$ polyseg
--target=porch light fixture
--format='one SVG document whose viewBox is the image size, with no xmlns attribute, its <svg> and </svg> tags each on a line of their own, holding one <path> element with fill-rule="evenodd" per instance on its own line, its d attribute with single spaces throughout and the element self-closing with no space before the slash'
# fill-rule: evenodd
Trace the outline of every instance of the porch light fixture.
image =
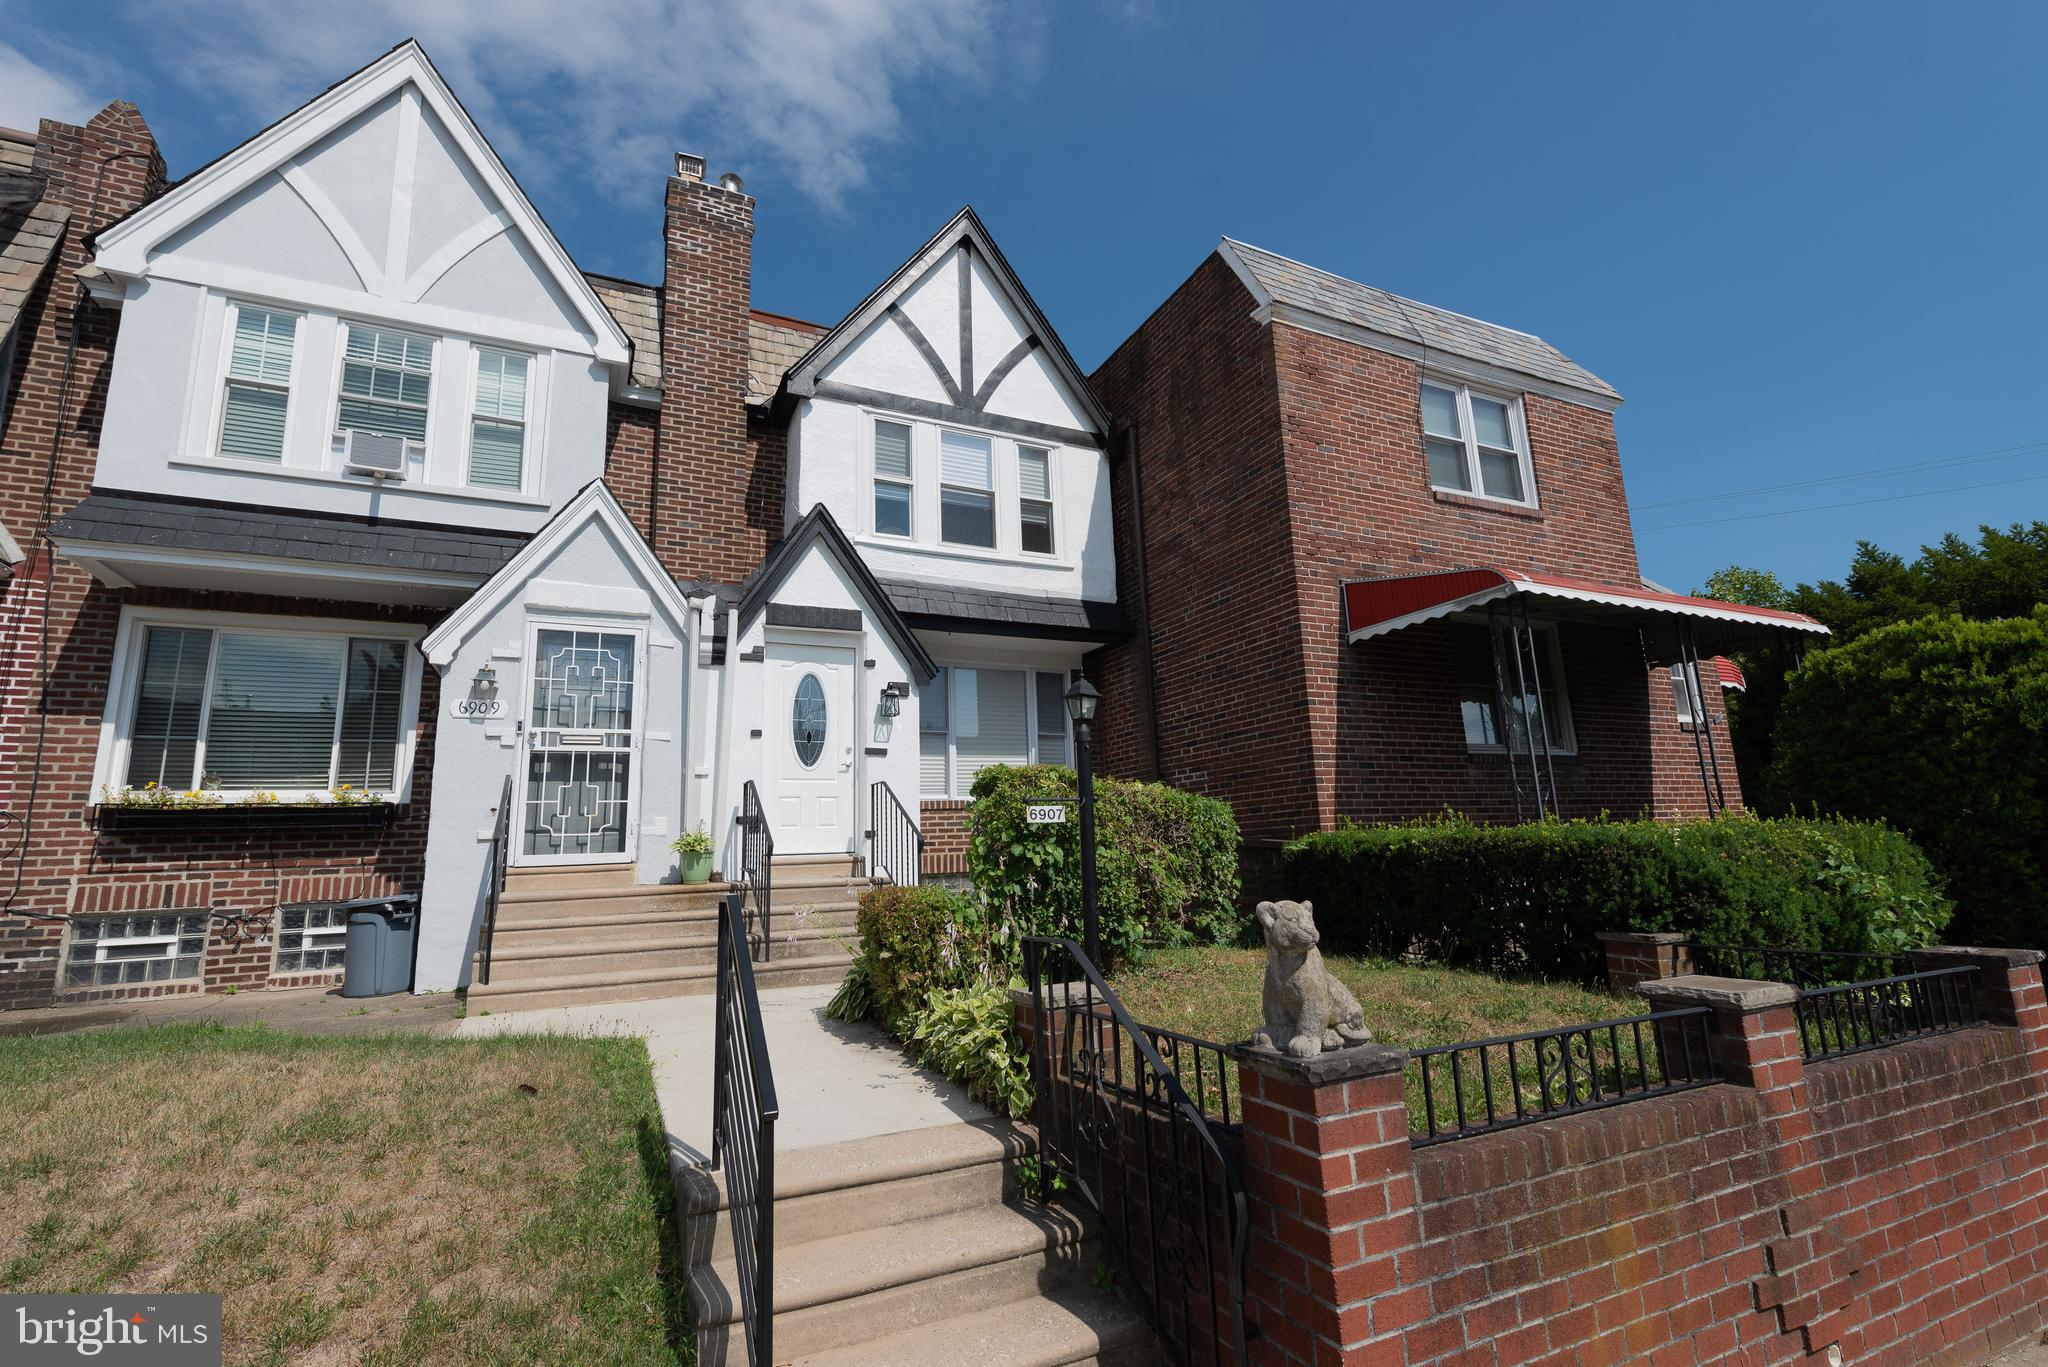
<svg viewBox="0 0 2048 1367">
<path fill-rule="evenodd" d="M 1079 801 L 1079 827 L 1085 952 L 1090 963 L 1099 967 L 1101 961 L 1096 863 L 1096 819 L 1094 785 L 1092 769 L 1092 728 L 1102 695 L 1083 675 L 1078 675 L 1063 697 L 1075 726 L 1077 782 Z"/>
<path fill-rule="evenodd" d="M 479 667 L 470 687 L 470 697 L 473 701 L 482 702 L 494 701 L 497 696 L 498 686 L 495 667 L 487 661 Z"/>
<path fill-rule="evenodd" d="M 1064 696 L 1066 706 L 1073 721 L 1082 726 L 1091 725 L 1095 720 L 1102 694 L 1083 676 L 1079 676 L 1066 692 Z"/>
<path fill-rule="evenodd" d="M 907 692 L 907 685 L 891 684 L 885 686 L 880 696 L 879 717 L 892 719 L 900 715 L 900 700 Z"/>
</svg>

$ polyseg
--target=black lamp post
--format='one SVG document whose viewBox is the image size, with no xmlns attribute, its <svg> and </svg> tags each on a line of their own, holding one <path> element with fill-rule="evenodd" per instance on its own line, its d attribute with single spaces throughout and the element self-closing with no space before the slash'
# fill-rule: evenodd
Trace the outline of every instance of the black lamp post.
<svg viewBox="0 0 2048 1367">
<path fill-rule="evenodd" d="M 1100 969 L 1096 867 L 1096 828 L 1091 746 L 1091 730 L 1101 699 L 1099 691 L 1082 675 L 1077 677 L 1063 697 L 1076 730 L 1077 777 L 1079 792 L 1082 892 L 1085 935 L 1085 951 L 1091 963 Z"/>
</svg>

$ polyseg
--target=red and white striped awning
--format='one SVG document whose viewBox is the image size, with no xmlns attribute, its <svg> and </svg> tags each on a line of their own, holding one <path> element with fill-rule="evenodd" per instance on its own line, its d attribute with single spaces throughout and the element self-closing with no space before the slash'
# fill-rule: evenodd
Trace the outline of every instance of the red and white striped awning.
<svg viewBox="0 0 2048 1367">
<path fill-rule="evenodd" d="M 1738 665 L 1724 656 L 1717 656 L 1702 662 L 1703 670 L 1711 672 L 1717 679 L 1722 689 L 1732 691 L 1746 691 L 1746 678 Z"/>
<path fill-rule="evenodd" d="M 1352 582 L 1343 585 L 1344 629 L 1348 642 L 1361 642 L 1411 626 L 1522 597 L 1536 620 L 1585 622 L 1644 629 L 1652 663 L 1669 663 L 1679 658 L 1679 629 L 1688 627 L 1702 656 L 1723 653 L 1784 632 L 1826 636 L 1827 628 L 1805 614 L 1681 595 L 1642 585 L 1619 585 L 1500 567 L 1480 567 Z"/>
</svg>

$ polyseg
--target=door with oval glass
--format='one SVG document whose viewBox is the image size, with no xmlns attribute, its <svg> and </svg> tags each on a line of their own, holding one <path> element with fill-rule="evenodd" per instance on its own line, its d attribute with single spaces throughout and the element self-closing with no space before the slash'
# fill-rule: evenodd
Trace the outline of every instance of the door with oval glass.
<svg viewBox="0 0 2048 1367">
<path fill-rule="evenodd" d="M 764 737 L 769 785 L 765 797 L 778 854 L 837 853 L 851 851 L 855 821 L 855 731 L 853 709 L 856 651 L 851 648 L 804 641 L 769 641 L 766 652 L 771 684 Z"/>
</svg>

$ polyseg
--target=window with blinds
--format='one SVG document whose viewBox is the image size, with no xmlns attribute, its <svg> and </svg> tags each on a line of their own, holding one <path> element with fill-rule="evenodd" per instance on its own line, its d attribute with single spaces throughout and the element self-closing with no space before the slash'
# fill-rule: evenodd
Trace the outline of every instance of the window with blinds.
<svg viewBox="0 0 2048 1367">
<path fill-rule="evenodd" d="M 912 535 L 913 473 L 911 446 L 911 428 L 905 424 L 877 419 L 874 425 L 875 507 L 875 531 L 880 534 L 906 536 Z"/>
<path fill-rule="evenodd" d="M 290 383 L 298 319 L 291 314 L 238 303 L 229 307 L 230 343 L 218 453 L 223 456 L 247 459 L 282 461 Z"/>
<path fill-rule="evenodd" d="M 992 444 L 989 438 L 944 430 L 940 434 L 940 539 L 947 543 L 992 548 L 996 545 Z"/>
<path fill-rule="evenodd" d="M 926 798 L 968 797 L 979 771 L 993 765 L 1070 762 L 1063 694 L 1067 675 L 1049 671 L 948 667 L 919 692 L 920 760 L 921 793 Z"/>
<path fill-rule="evenodd" d="M 431 383 L 433 346 L 429 339 L 350 322 L 347 328 L 337 425 L 341 431 L 360 430 L 400 435 L 418 443 L 425 440 Z"/>
<path fill-rule="evenodd" d="M 1051 474 L 1051 452 L 1045 448 L 1020 445 L 1018 449 L 1020 545 L 1025 552 L 1051 554 L 1055 550 Z"/>
<path fill-rule="evenodd" d="M 479 349 L 472 423 L 468 483 L 473 486 L 515 490 L 522 488 L 526 424 L 529 359 L 519 354 Z"/>
<path fill-rule="evenodd" d="M 348 785 L 359 790 L 388 791 L 396 787 L 407 646 L 402 640 L 291 633 L 251 633 L 153 625 L 144 631 L 136 664 L 139 675 L 127 732 L 126 785 L 141 788 L 314 791 Z"/>
</svg>

